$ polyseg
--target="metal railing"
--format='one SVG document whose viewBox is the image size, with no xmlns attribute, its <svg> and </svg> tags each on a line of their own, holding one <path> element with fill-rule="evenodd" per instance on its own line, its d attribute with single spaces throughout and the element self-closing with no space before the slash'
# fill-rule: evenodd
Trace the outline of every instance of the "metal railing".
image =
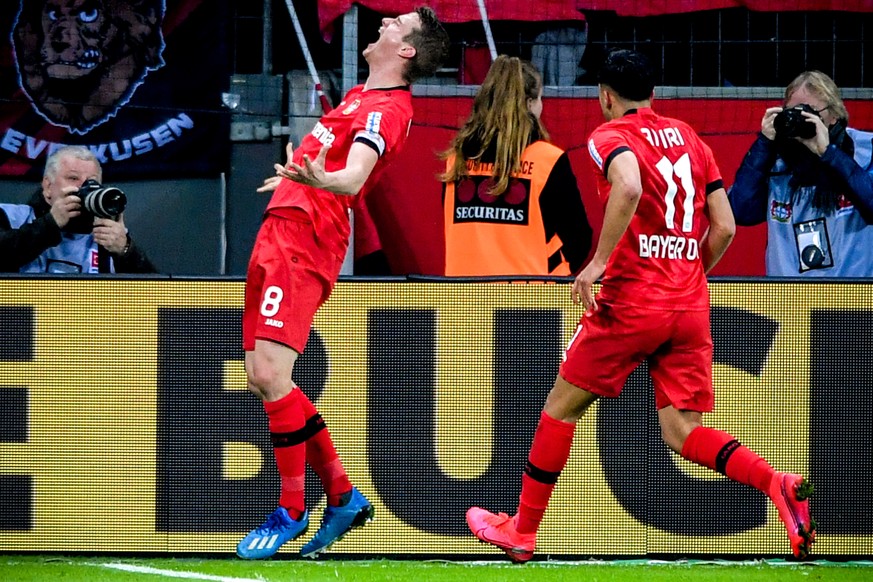
<svg viewBox="0 0 873 582">
<path fill-rule="evenodd" d="M 573 83 L 577 85 L 593 85 L 593 74 L 605 50 L 612 48 L 633 48 L 647 53 L 660 65 L 659 85 L 683 87 L 783 87 L 802 70 L 817 69 L 829 74 L 841 88 L 873 88 L 873 75 L 868 70 L 873 59 L 873 43 L 864 40 L 873 30 L 873 13 L 818 11 L 753 12 L 743 7 L 668 15 L 643 17 L 622 17 L 607 11 L 587 11 L 587 46 L 579 64 L 581 73 Z M 237 8 L 235 27 L 235 72 L 245 74 L 255 73 L 280 74 L 305 66 L 294 36 L 283 33 L 290 25 L 282 3 L 272 3 L 272 14 L 266 1 L 263 10 L 255 6 Z M 349 66 L 346 52 L 359 54 L 368 35 L 358 38 L 357 31 L 345 30 L 339 22 L 330 46 L 321 40 L 313 10 L 307 10 L 307 2 L 298 2 L 298 8 L 319 68 L 341 70 Z M 538 36 L 551 26 L 562 26 L 568 23 L 512 22 L 491 22 L 498 52 L 531 59 Z M 481 23 L 447 25 L 454 42 L 449 64 L 431 84 L 455 84 L 462 80 L 464 63 L 469 51 L 484 48 L 486 39 Z M 380 16 L 367 8 L 358 8 L 355 14 L 355 29 L 376 30 Z M 252 38 L 259 21 L 261 32 L 274 38 Z"/>
</svg>

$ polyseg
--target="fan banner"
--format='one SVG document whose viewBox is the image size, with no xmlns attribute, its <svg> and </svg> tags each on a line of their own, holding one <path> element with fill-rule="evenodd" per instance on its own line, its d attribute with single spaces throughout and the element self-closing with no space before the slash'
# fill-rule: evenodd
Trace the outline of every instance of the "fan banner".
<svg viewBox="0 0 873 582">
<path fill-rule="evenodd" d="M 229 12 L 226 0 L 108 0 L 98 3 L 77 0 L 61 3 L 44 0 L 21 0 L 7 3 L 0 10 L 3 37 L 0 41 L 0 164 L 0 176 L 39 178 L 47 156 L 63 145 L 85 145 L 94 152 L 112 179 L 146 175 L 150 178 L 217 174 L 226 166 L 228 151 L 229 114 L 221 109 L 221 94 L 229 76 L 227 21 Z"/>
</svg>

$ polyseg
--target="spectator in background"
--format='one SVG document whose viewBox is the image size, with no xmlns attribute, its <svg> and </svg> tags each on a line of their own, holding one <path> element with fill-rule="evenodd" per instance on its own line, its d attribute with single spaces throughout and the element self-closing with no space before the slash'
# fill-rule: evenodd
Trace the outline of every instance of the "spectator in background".
<svg viewBox="0 0 873 582">
<path fill-rule="evenodd" d="M 768 241 L 766 255 L 766 274 L 773 276 L 851 277 L 873 277 L 873 178 L 871 155 L 873 151 L 873 134 L 846 127 L 849 117 L 838 88 L 830 77 L 818 71 L 807 71 L 796 77 L 786 89 L 783 106 L 765 109 L 760 133 L 748 152 L 736 174 L 729 198 L 738 224 L 747 226 L 768 222 Z"/>
<path fill-rule="evenodd" d="M 0 204 L 0 271 L 30 273 L 155 273 L 156 269 L 132 239 L 125 224 L 123 211 L 113 218 L 98 217 L 83 208 L 79 191 L 86 180 L 102 181 L 102 168 L 94 154 L 85 146 L 65 146 L 52 153 L 47 159 L 41 186 L 27 204 Z"/>
<path fill-rule="evenodd" d="M 800 475 L 776 472 L 766 461 L 727 433 L 702 425 L 702 416 L 714 408 L 712 380 L 713 345 L 710 328 L 710 301 L 705 273 L 718 262 L 734 236 L 734 222 L 720 173 L 711 151 L 688 124 L 653 112 L 654 72 L 646 56 L 625 50 L 610 53 L 598 74 L 600 107 L 607 122 L 595 129 L 587 143 L 601 198 L 606 200 L 603 227 L 593 258 L 577 277 L 570 292 L 574 303 L 582 303 L 586 310 L 566 350 L 556 381 L 546 400 L 521 479 L 521 493 L 514 517 L 472 506 L 465 515 L 475 537 L 505 551 L 514 562 L 525 562 L 534 556 L 537 533 L 557 481 L 569 458 L 577 422 L 599 397 L 618 398 L 629 375 L 645 359 L 648 363 L 663 441 L 687 460 L 717 471 L 738 482 L 754 487 L 772 499 L 787 529 L 794 556 L 805 558 L 815 537 L 815 525 L 809 515 L 808 498 L 813 489 Z M 602 285 L 595 299 L 592 286 L 602 275 Z"/>
<path fill-rule="evenodd" d="M 587 23 L 571 22 L 561 26 L 551 27 L 536 36 L 531 52 L 531 61 L 542 73 L 544 84 L 548 86 L 574 86 L 580 77 L 585 74 L 585 69 L 580 64 L 585 52 L 587 44 Z"/>
<path fill-rule="evenodd" d="M 541 122 L 543 83 L 539 73 L 530 63 L 501 54 L 494 62 L 474 99 L 472 113 L 453 140 L 446 154 L 446 171 L 441 177 L 445 184 L 443 199 L 446 253 L 445 274 L 450 276 L 525 275 L 533 276 L 568 275 L 579 271 L 590 249 L 592 233 L 567 153 L 548 142 L 548 135 Z"/>
</svg>

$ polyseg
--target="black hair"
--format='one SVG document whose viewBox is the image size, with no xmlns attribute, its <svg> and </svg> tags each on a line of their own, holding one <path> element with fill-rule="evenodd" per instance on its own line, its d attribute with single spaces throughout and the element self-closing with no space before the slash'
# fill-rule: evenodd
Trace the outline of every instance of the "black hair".
<svg viewBox="0 0 873 582">
<path fill-rule="evenodd" d="M 649 59 L 643 54 L 635 51 L 624 49 L 616 49 L 608 53 L 598 73 L 597 78 L 598 83 L 609 87 L 621 97 L 631 101 L 642 101 L 647 100 L 651 97 L 654 87 L 654 70 Z"/>
</svg>

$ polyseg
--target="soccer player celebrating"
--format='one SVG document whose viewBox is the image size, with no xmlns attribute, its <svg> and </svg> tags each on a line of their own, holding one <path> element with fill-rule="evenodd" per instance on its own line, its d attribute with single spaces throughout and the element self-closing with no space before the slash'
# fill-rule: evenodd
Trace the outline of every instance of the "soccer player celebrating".
<svg viewBox="0 0 873 582">
<path fill-rule="evenodd" d="M 602 230 L 594 257 L 575 279 L 571 292 L 574 303 L 582 303 L 586 310 L 569 345 L 555 383 L 545 403 L 524 470 L 517 514 L 494 514 L 475 506 L 466 513 L 468 526 L 480 540 L 501 548 L 517 563 L 533 558 L 537 532 L 556 482 L 569 457 L 576 423 L 598 397 L 617 397 L 631 372 L 644 360 L 648 360 L 663 439 L 669 447 L 687 459 L 768 494 L 786 527 L 794 556 L 805 558 L 815 537 L 815 525 L 807 508 L 812 486 L 799 475 L 777 472 L 763 459 L 725 432 L 702 426 L 702 413 L 713 410 L 712 369 L 713 344 L 710 329 L 709 295 L 705 275 L 721 257 L 735 234 L 735 223 L 713 154 L 687 123 L 658 115 L 651 108 L 655 78 L 648 60 L 637 52 L 621 50 L 609 53 L 599 73 L 599 100 L 606 123 L 594 130 L 587 145 L 598 179 L 598 191 L 606 203 Z M 591 286 L 603 275 L 602 286 L 596 299 Z"/>
<path fill-rule="evenodd" d="M 293 366 L 305 346 L 316 310 L 327 300 L 338 277 L 350 236 L 349 210 L 362 199 L 405 140 L 412 118 L 410 83 L 435 72 L 448 52 L 448 36 L 430 8 L 418 8 L 413 12 L 382 20 L 378 39 L 362 52 L 370 68 L 366 83 L 352 89 L 336 109 L 324 115 L 295 151 L 289 146 L 288 167 L 276 165 L 276 176 L 266 180 L 260 191 L 275 190 L 253 248 L 247 274 L 243 320 L 243 338 L 248 388 L 263 401 L 281 483 L 277 510 L 238 544 L 237 554 L 246 560 L 271 557 L 281 545 L 306 533 L 309 517 L 304 504 L 305 465 L 307 461 L 321 479 L 328 501 L 319 530 L 300 550 L 303 556 L 316 556 L 352 529 L 372 519 L 373 508 L 369 501 L 351 484 L 319 412 L 292 380 Z"/>
</svg>

